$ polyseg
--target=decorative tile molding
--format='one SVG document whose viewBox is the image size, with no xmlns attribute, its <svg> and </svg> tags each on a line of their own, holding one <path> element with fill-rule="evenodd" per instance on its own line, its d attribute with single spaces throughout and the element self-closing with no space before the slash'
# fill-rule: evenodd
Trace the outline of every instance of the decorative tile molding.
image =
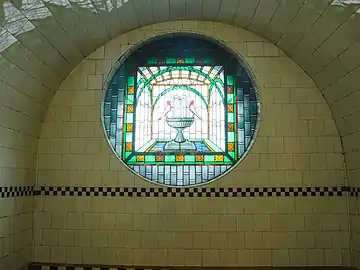
<svg viewBox="0 0 360 270">
<path fill-rule="evenodd" d="M 26 196 L 33 196 L 34 194 L 34 186 L 7 186 L 5 187 L 0 187 L 0 198 L 23 197 Z"/>
<path fill-rule="evenodd" d="M 60 265 L 53 265 L 47 264 L 35 263 L 30 265 L 28 270 L 183 270 L 220 270 L 224 269 L 233 270 L 254 270 L 258 269 L 265 270 L 293 270 L 300 269 L 305 270 L 303 269 L 312 270 L 350 270 L 355 269 L 350 267 L 289 267 L 173 267 L 175 268 L 169 267 L 127 267 L 105 266 L 96 266 L 74 265 L 70 266 Z"/>
<path fill-rule="evenodd" d="M 43 186 L 35 191 L 35 195 L 52 196 L 93 196 L 116 197 L 303 197 L 326 196 L 343 196 L 351 190 L 347 187 L 264 187 L 244 187 L 236 188 L 232 187 L 226 188 L 202 187 L 194 188 L 171 188 L 153 187 L 149 188 L 131 187 L 65 187 Z M 349 192 L 355 194 L 357 192 Z"/>
<path fill-rule="evenodd" d="M 360 187 L 347 187 L 348 189 L 348 191 L 351 197 L 359 197 L 360 193 Z"/>
<path fill-rule="evenodd" d="M 115 197 L 215 197 L 303 197 L 307 197 L 344 196 L 348 193 L 351 197 L 360 197 L 360 187 L 347 187 L 343 186 L 333 187 L 238 187 L 240 188 L 232 187 L 223 188 L 207 187 L 181 188 L 153 187 L 149 188 L 139 187 L 84 187 L 62 186 L 43 186 L 36 188 L 33 186 L 10 186 L 6 187 L 0 187 L 0 198 L 5 198 L 31 196 L 92 196 Z"/>
</svg>

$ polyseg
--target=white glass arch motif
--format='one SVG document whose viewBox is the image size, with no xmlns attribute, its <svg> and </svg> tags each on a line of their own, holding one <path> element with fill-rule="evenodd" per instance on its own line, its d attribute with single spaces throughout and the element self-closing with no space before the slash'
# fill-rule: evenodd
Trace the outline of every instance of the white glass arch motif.
<svg viewBox="0 0 360 270">
<path fill-rule="evenodd" d="M 135 117 L 136 121 L 135 130 L 135 151 L 151 151 L 155 152 L 164 151 L 192 151 L 211 150 L 225 151 L 225 106 L 220 93 L 224 91 L 224 72 L 221 66 L 195 66 L 190 69 L 172 69 L 168 67 L 141 67 L 138 69 L 137 80 L 138 84 L 137 89 L 138 94 Z M 166 71 L 158 76 L 154 76 L 161 71 Z M 216 86 L 212 84 L 216 79 L 218 82 Z M 152 146 L 150 150 L 148 146 Z"/>
</svg>

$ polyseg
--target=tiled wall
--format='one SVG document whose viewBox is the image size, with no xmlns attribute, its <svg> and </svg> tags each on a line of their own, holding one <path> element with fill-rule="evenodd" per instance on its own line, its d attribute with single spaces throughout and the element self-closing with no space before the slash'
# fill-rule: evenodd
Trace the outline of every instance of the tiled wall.
<svg viewBox="0 0 360 270">
<path fill-rule="evenodd" d="M 0 187 L 0 265 L 0 269 L 18 269 L 29 264 L 31 257 L 31 248 L 33 233 L 32 229 L 33 225 L 33 212 L 34 198 L 30 196 L 33 192 L 29 191 L 23 191 L 25 192 L 18 191 L 10 193 L 3 191 L 11 187 Z M 23 190 L 29 190 L 29 187 L 24 187 L 20 186 L 16 189 Z"/>
<path fill-rule="evenodd" d="M 9 56 L 2 52 L 0 64 L 0 72 L 1 76 L 0 85 L 0 269 L 16 269 L 30 263 L 32 238 L 33 210 L 34 200 L 29 192 L 23 192 L 34 187 L 36 178 L 36 148 L 38 139 L 37 135 L 40 129 L 39 119 L 47 109 L 41 97 L 43 91 L 51 92 L 46 87 L 42 86 L 15 65 L 8 62 L 4 56 Z M 17 78 L 17 82 L 11 81 L 11 76 L 4 76 L 12 72 L 5 71 L 7 68 L 21 71 Z M 31 91 L 23 85 L 26 78 L 29 78 L 29 88 L 31 80 L 38 87 L 38 91 Z M 24 75 L 22 78 L 20 74 Z"/>
<path fill-rule="evenodd" d="M 354 265 L 357 269 L 360 269 L 360 201 L 358 197 L 353 197 L 349 199 L 350 213 L 350 220 L 351 230 L 352 254 Z"/>
<path fill-rule="evenodd" d="M 37 188 L 44 190 L 36 199 L 34 229 L 34 254 L 33 261 L 59 263 L 105 265 L 190 266 L 258 266 L 351 265 L 347 193 L 336 194 L 322 193 L 324 187 L 345 186 L 344 164 L 341 145 L 335 124 L 325 100 L 310 78 L 286 56 L 273 45 L 252 33 L 230 26 L 217 23 L 192 21 L 176 21 L 147 26 L 120 36 L 94 52 L 69 75 L 56 94 L 43 124 L 39 144 Z M 137 43 L 152 36 L 173 31 L 191 31 L 207 35 L 223 41 L 234 50 L 242 55 L 254 72 L 260 89 L 262 118 L 259 133 L 254 146 L 239 167 L 219 180 L 205 186 L 206 190 L 163 190 L 137 177 L 123 166 L 112 153 L 104 137 L 100 121 L 100 104 L 102 96 L 102 85 L 112 65 L 120 55 Z M 245 196 L 216 196 L 216 193 L 233 192 L 230 188 L 244 188 Z M 272 195 L 260 196 L 260 190 L 250 189 L 256 187 L 274 188 Z M 293 192 L 299 187 L 308 187 L 311 195 L 307 196 L 302 192 Z M 97 197 L 91 187 L 102 187 Z M 74 187 L 84 187 L 84 192 L 76 193 Z M 170 196 L 154 196 L 155 190 Z M 188 196 L 189 192 L 201 193 L 193 197 Z M 117 190 L 107 187 L 122 187 Z"/>
</svg>

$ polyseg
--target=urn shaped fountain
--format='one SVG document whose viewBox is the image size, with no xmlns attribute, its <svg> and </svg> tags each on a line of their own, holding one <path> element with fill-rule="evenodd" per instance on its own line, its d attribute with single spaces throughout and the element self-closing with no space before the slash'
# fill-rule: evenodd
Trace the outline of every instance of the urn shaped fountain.
<svg viewBox="0 0 360 270">
<path fill-rule="evenodd" d="M 193 125 L 194 121 L 194 116 L 189 109 L 188 104 L 188 100 L 186 96 L 178 97 L 180 96 L 174 95 L 172 101 L 172 109 L 165 119 L 169 127 L 176 129 L 177 133 L 176 137 L 171 141 L 166 144 L 164 150 L 185 151 L 189 151 L 196 150 L 195 143 L 191 142 L 185 138 L 183 133 L 184 129 L 188 128 Z"/>
</svg>

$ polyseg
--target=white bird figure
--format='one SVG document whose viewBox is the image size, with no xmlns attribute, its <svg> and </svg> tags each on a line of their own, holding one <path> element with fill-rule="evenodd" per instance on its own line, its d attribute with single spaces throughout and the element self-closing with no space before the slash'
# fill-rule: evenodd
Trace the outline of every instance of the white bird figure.
<svg viewBox="0 0 360 270">
<path fill-rule="evenodd" d="M 193 115 L 194 115 L 199 119 L 201 120 L 201 118 L 197 112 L 194 105 L 194 100 L 191 100 L 189 104 L 189 109 Z"/>
<path fill-rule="evenodd" d="M 164 111 L 158 120 L 160 120 L 167 116 L 168 113 L 172 110 L 172 106 L 170 101 L 168 99 L 167 104 Z"/>
</svg>

